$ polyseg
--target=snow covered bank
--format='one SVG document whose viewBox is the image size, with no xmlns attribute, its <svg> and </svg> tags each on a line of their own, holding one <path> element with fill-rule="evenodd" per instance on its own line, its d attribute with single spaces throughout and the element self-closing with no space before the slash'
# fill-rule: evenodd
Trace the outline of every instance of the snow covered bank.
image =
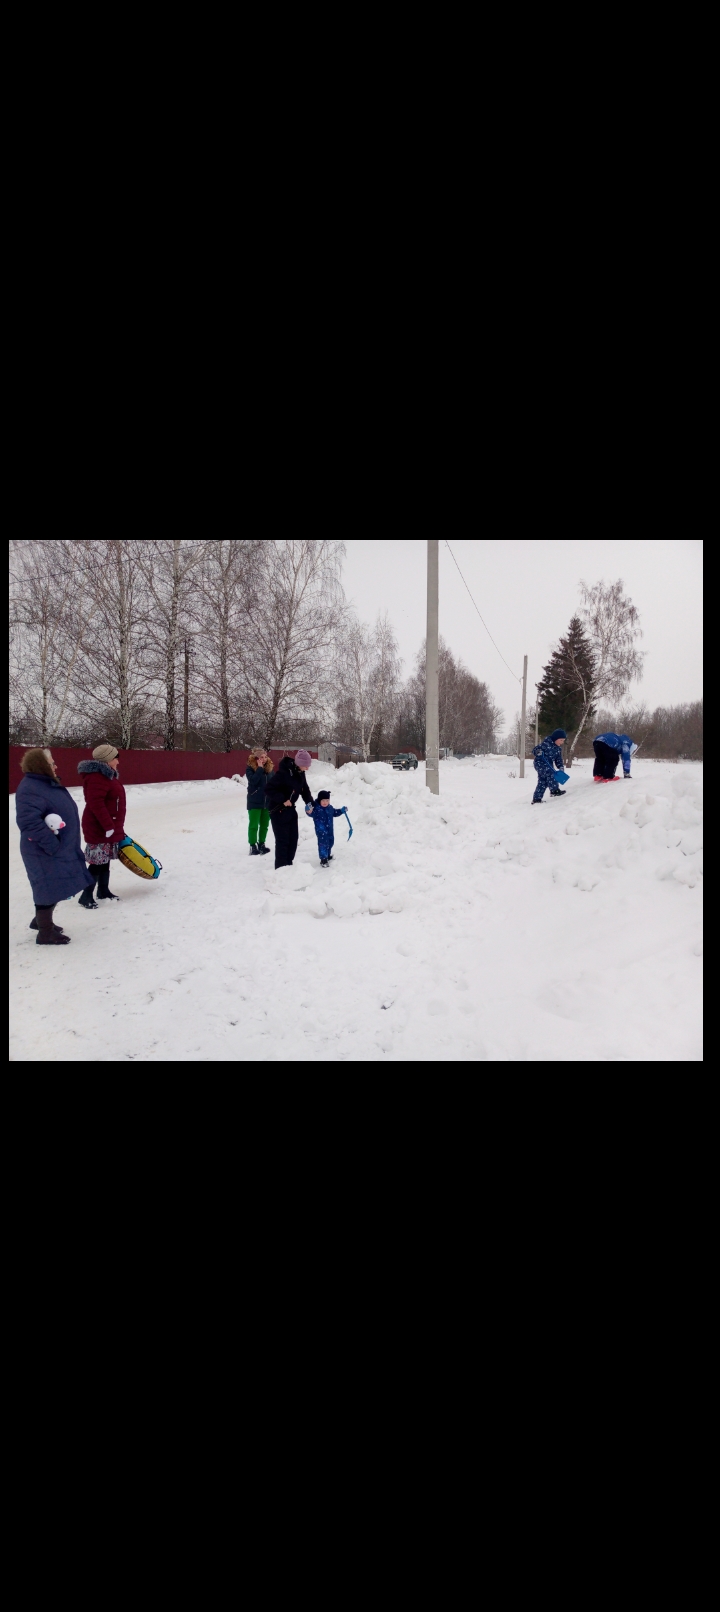
<svg viewBox="0 0 720 1612">
<path fill-rule="evenodd" d="M 594 785 L 590 763 L 575 763 L 565 797 L 529 806 L 535 778 L 530 762 L 523 782 L 511 757 L 443 761 L 439 799 L 425 789 L 424 766 L 407 775 L 382 765 L 312 766 L 310 786 L 328 785 L 335 806 L 347 805 L 355 833 L 348 843 L 345 819 L 337 819 L 334 860 L 329 870 L 319 869 L 313 824 L 300 812 L 300 848 L 294 868 L 275 872 L 271 859 L 247 857 L 245 786 L 230 780 L 128 787 L 128 831 L 164 863 L 158 884 L 147 884 L 118 866 L 111 883 L 123 900 L 88 913 L 67 902 L 55 914 L 73 940 L 68 948 L 38 948 L 28 927 L 32 906 L 10 800 L 12 1058 L 183 1061 L 281 1060 L 297 1054 L 315 1060 L 538 1061 L 545 1076 L 554 1062 L 700 1059 L 702 841 L 702 766 L 635 761 L 633 782 Z"/>
</svg>

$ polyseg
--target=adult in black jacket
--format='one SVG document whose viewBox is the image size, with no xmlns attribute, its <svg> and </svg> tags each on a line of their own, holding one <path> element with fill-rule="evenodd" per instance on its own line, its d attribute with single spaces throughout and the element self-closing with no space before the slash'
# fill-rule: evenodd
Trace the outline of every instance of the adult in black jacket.
<svg viewBox="0 0 720 1612">
<path fill-rule="evenodd" d="M 304 775 L 311 765 L 311 758 L 307 751 L 299 750 L 294 759 L 288 756 L 284 757 L 280 763 L 277 771 L 266 779 L 265 798 L 275 839 L 275 868 L 292 865 L 298 842 L 298 821 L 295 804 L 300 795 L 308 805 L 313 805 L 313 799 Z"/>
</svg>

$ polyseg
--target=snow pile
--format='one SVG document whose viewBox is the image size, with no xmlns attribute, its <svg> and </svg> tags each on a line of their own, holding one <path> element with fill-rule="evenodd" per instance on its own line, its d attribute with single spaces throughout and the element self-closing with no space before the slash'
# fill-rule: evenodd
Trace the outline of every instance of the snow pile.
<svg viewBox="0 0 720 1612">
<path fill-rule="evenodd" d="M 594 785 L 589 764 L 575 763 L 565 796 L 530 807 L 535 772 L 520 781 L 515 758 L 483 757 L 441 763 L 439 798 L 426 789 L 424 767 L 406 774 L 381 764 L 313 765 L 308 779 L 314 794 L 324 784 L 351 818 L 336 818 L 333 862 L 321 870 L 312 820 L 299 808 L 299 849 L 293 868 L 274 870 L 273 857 L 248 857 L 245 784 L 233 779 L 128 787 L 128 832 L 164 863 L 160 880 L 149 884 L 114 866 L 111 885 L 123 899 L 89 913 L 64 902 L 55 915 L 73 939 L 68 948 L 36 948 L 28 927 L 32 906 L 10 801 L 12 1056 L 16 1059 L 232 1061 L 296 1059 L 342 1061 L 534 1061 L 547 1070 L 562 1061 L 699 1060 L 702 872 L 702 767 L 634 761 L 632 782 Z"/>
</svg>

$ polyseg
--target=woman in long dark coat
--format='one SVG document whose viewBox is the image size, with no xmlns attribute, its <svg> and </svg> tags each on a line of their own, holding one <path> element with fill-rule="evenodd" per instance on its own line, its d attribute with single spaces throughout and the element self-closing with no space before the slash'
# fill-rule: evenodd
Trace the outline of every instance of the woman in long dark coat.
<svg viewBox="0 0 720 1612">
<path fill-rule="evenodd" d="M 314 804 L 305 776 L 311 765 L 311 756 L 306 750 L 299 749 L 294 759 L 287 755 L 281 760 L 277 772 L 266 780 L 266 802 L 275 839 L 275 868 L 293 864 L 298 842 L 299 829 L 295 803 L 300 796 L 312 809 Z"/>
<path fill-rule="evenodd" d="M 16 793 L 16 819 L 21 832 L 20 849 L 31 886 L 35 905 L 35 917 L 29 927 L 37 930 L 37 945 L 64 945 L 71 939 L 53 921 L 54 908 L 58 901 L 69 899 L 92 883 L 81 851 L 79 814 L 72 797 L 59 780 L 55 763 L 49 750 L 34 748 L 25 752 L 21 762 L 22 778 Z M 55 833 L 45 823 L 46 816 L 56 813 L 64 825 Z"/>
</svg>

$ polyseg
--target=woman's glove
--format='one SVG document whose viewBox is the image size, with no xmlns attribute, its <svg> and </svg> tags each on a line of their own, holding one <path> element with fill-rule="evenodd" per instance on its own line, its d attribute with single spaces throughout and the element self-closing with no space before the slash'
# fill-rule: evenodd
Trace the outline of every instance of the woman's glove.
<svg viewBox="0 0 720 1612">
<path fill-rule="evenodd" d="M 115 832 L 114 828 L 111 828 L 106 831 L 105 836 L 107 838 L 111 837 L 114 833 Z"/>
</svg>

